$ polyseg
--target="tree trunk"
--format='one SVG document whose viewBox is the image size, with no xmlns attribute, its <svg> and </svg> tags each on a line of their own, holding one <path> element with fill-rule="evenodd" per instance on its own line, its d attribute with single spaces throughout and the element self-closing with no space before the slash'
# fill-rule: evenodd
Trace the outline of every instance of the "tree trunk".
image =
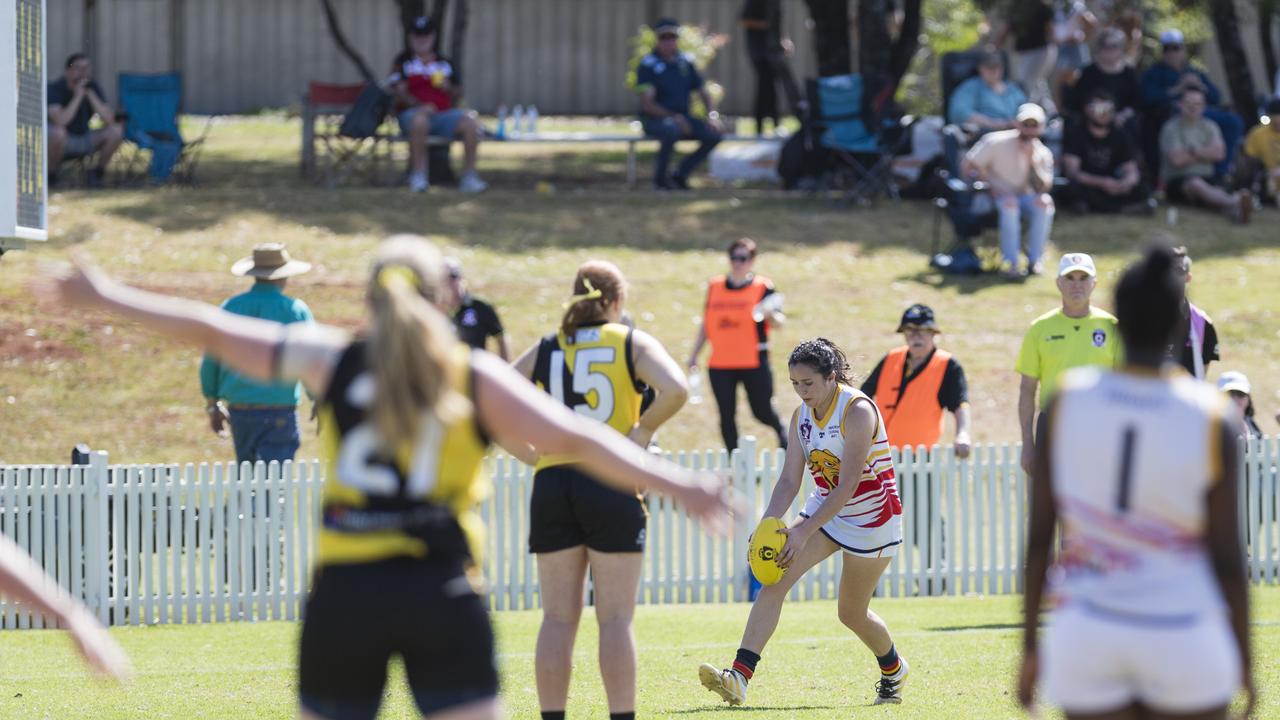
<svg viewBox="0 0 1280 720">
<path fill-rule="evenodd" d="M 1221 53 L 1227 81 L 1234 108 L 1244 119 L 1247 126 L 1257 122 L 1257 109 L 1252 79 L 1242 41 L 1234 0 L 1212 0 L 1210 4 L 1210 15 L 1214 28 L 1216 40 Z"/>
<path fill-rule="evenodd" d="M 892 39 L 889 32 L 890 15 L 893 11 L 891 0 L 858 0 L 857 20 L 859 71 L 864 77 L 873 76 L 881 78 L 888 77 L 892 52 Z"/>
<path fill-rule="evenodd" d="M 922 0 L 903 0 L 903 22 L 893 46 L 889 68 L 890 77 L 895 88 L 899 85 L 903 76 L 907 73 L 918 50 L 921 27 Z"/>
<path fill-rule="evenodd" d="M 452 64 L 462 72 L 462 59 L 465 46 L 464 42 L 469 18 L 469 0 L 456 0 L 450 34 L 450 47 L 448 55 Z M 463 78 L 467 77 L 464 72 Z"/>
<path fill-rule="evenodd" d="M 1265 79 L 1268 84 L 1276 77 L 1278 67 L 1274 41 L 1274 23 L 1277 7 L 1277 0 L 1262 0 L 1259 4 L 1259 31 L 1261 48 L 1263 55 L 1267 75 Z M 1280 94 L 1280 87 L 1275 88 L 1268 88 L 1270 92 Z"/>
<path fill-rule="evenodd" d="M 331 36 L 338 48 L 354 65 L 367 82 L 372 83 L 376 82 L 373 74 L 366 62 L 350 45 L 342 31 L 332 4 L 332 0 L 320 0 Z"/>
<path fill-rule="evenodd" d="M 850 74 L 852 70 L 848 0 L 806 0 L 813 23 L 818 76 L 823 77 Z"/>
</svg>

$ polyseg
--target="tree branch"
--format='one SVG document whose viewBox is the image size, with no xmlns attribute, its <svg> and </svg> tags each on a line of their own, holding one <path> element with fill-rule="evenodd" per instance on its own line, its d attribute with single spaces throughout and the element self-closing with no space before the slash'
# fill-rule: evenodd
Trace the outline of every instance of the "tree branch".
<svg viewBox="0 0 1280 720">
<path fill-rule="evenodd" d="M 339 49 L 354 65 L 367 82 L 372 83 L 376 82 L 374 75 L 365 61 L 350 45 L 341 29 L 340 25 L 332 4 L 332 0 L 320 0 L 331 36 Z"/>
</svg>

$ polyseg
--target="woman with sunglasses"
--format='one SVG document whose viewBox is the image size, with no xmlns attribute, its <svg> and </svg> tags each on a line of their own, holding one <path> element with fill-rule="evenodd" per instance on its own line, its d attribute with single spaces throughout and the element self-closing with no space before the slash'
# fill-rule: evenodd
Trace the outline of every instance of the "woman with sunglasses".
<svg viewBox="0 0 1280 720">
<path fill-rule="evenodd" d="M 645 488 L 670 495 L 719 532 L 729 510 L 719 480 L 657 459 L 618 435 L 605 432 L 539 392 L 501 360 L 459 342 L 441 308 L 447 296 L 444 264 L 438 250 L 421 238 L 396 235 L 378 249 L 367 284 L 367 327 L 353 339 L 333 326 L 278 323 L 231 314 L 209 305 L 130 288 L 82 261 L 74 273 L 48 275 L 32 283 L 36 294 L 69 305 L 105 310 L 204 350 L 246 375 L 266 380 L 301 380 L 320 403 L 326 461 L 316 568 L 301 635 L 299 692 L 302 718 L 375 718 L 382 700 L 390 657 L 400 655 L 417 708 L 424 716 L 441 720 L 486 720 L 500 716 L 493 636 L 480 571 L 483 528 L 474 510 L 488 488 L 481 464 L 490 439 L 510 451 L 572 455 L 599 480 L 621 489 Z"/>
<path fill-rule="evenodd" d="M 698 355 L 708 341 L 712 347 L 708 368 L 709 382 L 718 407 L 723 441 L 729 452 L 738 447 L 738 431 L 735 419 L 738 384 L 744 385 L 753 416 L 774 431 L 780 446 L 786 448 L 787 438 L 773 401 L 773 380 L 769 365 L 768 342 L 771 329 L 782 325 L 786 321 L 781 309 L 782 295 L 776 292 L 770 279 L 752 273 L 758 246 L 751 238 L 742 237 L 730 243 L 728 253 L 731 264 L 729 274 L 713 277 L 709 282 L 704 314 L 687 364 L 691 374 L 698 371 Z"/>
<path fill-rule="evenodd" d="M 1244 436 L 1249 438 L 1262 439 L 1264 435 L 1255 419 L 1255 411 L 1251 396 L 1251 385 L 1246 375 L 1238 371 L 1226 371 L 1221 374 L 1217 383 L 1218 389 L 1227 396 L 1233 407 L 1238 411 Z"/>
</svg>

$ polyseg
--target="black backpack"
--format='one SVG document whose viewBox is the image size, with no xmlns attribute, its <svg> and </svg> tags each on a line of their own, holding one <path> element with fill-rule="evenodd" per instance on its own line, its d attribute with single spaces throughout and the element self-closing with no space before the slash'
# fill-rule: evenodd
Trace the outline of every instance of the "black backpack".
<svg viewBox="0 0 1280 720">
<path fill-rule="evenodd" d="M 373 136 L 389 111 L 392 99 L 391 95 L 376 83 L 369 83 L 365 87 L 343 119 L 339 129 L 339 134 L 346 137 L 361 139 Z"/>
</svg>

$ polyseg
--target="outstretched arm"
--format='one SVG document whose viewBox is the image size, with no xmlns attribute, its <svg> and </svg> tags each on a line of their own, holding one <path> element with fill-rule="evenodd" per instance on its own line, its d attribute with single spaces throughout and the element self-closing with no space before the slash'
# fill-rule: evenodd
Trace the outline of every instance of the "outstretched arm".
<svg viewBox="0 0 1280 720">
<path fill-rule="evenodd" d="M 292 363 L 282 366 L 279 351 L 287 335 L 302 333 L 324 337 L 330 341 L 343 333 L 327 326 L 297 326 L 289 331 L 280 323 L 233 314 L 209 304 L 150 292 L 128 286 L 108 276 L 82 256 L 74 256 L 75 267 L 72 271 L 47 273 L 31 282 L 31 288 L 38 298 L 66 305 L 102 310 L 133 321 L 155 332 L 201 348 L 220 361 L 244 374 L 259 380 L 301 379 L 314 396 L 322 395 L 328 368 L 325 363 L 304 364 Z"/>
<path fill-rule="evenodd" d="M 54 618 L 71 632 L 78 649 L 94 671 L 103 676 L 118 680 L 125 680 L 133 673 L 128 657 L 85 606 L 75 600 L 42 571 L 27 554 L 6 536 L 0 534 L 0 594 L 28 605 L 47 616 Z"/>
<path fill-rule="evenodd" d="M 595 479 L 620 490 L 648 489 L 672 497 L 713 532 L 726 532 L 731 525 L 731 504 L 722 481 L 709 473 L 696 473 L 655 457 L 611 429 L 576 415 L 524 380 L 509 366 L 490 356 L 481 354 L 473 356 L 476 384 L 474 393 L 480 422 L 500 446 L 516 453 L 530 443 L 541 454 L 572 455 Z"/>
</svg>

